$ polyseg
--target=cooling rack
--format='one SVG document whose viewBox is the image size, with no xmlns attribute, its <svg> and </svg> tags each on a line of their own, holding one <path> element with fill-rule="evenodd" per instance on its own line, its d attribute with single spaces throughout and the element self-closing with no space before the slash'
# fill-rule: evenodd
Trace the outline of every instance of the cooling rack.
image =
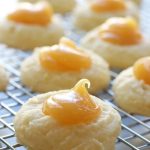
<svg viewBox="0 0 150 150">
<path fill-rule="evenodd" d="M 20 81 L 20 75 L 19 68 L 20 70 L 20 65 L 23 59 L 30 55 L 30 53 L 23 52 L 12 48 L 8 48 L 8 47 L 4 45 L 0 45 L 0 63 L 4 64 L 10 76 L 10 83 L 5 92 L 0 92 L 0 150 L 25 150 L 25 148 L 17 143 L 14 131 L 13 124 L 13 120 L 16 113 L 20 108 L 28 99 L 36 94 L 31 91 L 22 85 Z M 111 75 L 112 79 L 110 85 L 108 89 L 96 95 L 114 107 L 120 114 L 122 118 L 122 131 L 116 142 L 116 150 L 150 150 L 150 118 L 142 116 L 136 115 L 131 115 L 119 108 L 113 103 L 113 92 L 111 91 L 111 87 L 113 80 L 119 72 L 117 71 L 111 71 Z M 144 9 L 141 11 L 143 23 L 142 21 L 142 28 L 144 32 L 150 33 L 150 30 L 148 20 L 150 16 L 148 12 L 150 5 L 150 0 L 145 0 L 143 5 Z M 79 32 L 74 29 L 68 23 L 64 25 L 71 30 L 66 34 L 72 38 L 76 41 L 78 41 L 84 33 Z M 68 15 L 63 18 L 68 22 Z"/>
</svg>

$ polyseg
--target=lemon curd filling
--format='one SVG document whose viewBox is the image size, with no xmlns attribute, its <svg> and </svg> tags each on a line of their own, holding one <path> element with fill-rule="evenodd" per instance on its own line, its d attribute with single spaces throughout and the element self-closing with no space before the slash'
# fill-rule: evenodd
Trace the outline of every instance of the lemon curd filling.
<svg viewBox="0 0 150 150">
<path fill-rule="evenodd" d="M 146 58 L 142 58 L 137 61 L 134 65 L 133 67 L 133 71 L 135 76 L 138 80 L 143 80 L 145 84 L 146 84 L 150 85 L 150 57 L 144 57 Z"/>
<path fill-rule="evenodd" d="M 99 31 L 100 38 L 105 41 L 111 43 L 119 45 L 132 45 L 140 43 L 142 39 L 142 35 L 139 30 L 138 26 L 135 20 L 131 18 L 110 18 L 112 19 L 108 19 L 101 27 Z"/>
<path fill-rule="evenodd" d="M 92 10 L 95 12 L 99 13 L 104 12 L 111 12 L 122 11 L 126 10 L 126 5 L 124 0 L 94 0 L 90 5 Z"/>
<path fill-rule="evenodd" d="M 95 120 L 100 114 L 101 113 L 101 109 L 92 99 L 87 90 L 85 86 L 87 84 L 89 88 L 90 84 L 89 80 L 85 79 L 82 79 L 71 89 L 67 91 L 62 92 L 64 91 L 58 93 L 51 96 L 46 100 L 45 101 L 43 105 L 43 113 L 53 118 L 59 122 L 61 124 L 66 125 L 70 125 L 84 123 L 88 123 Z"/>
<path fill-rule="evenodd" d="M 39 2 L 35 4 L 33 4 L 25 2 L 26 3 L 21 3 L 16 6 L 7 16 L 7 19 L 18 23 L 30 24 L 35 25 L 33 24 L 40 25 L 44 26 L 48 24 L 52 21 L 53 11 L 51 6 L 46 2 Z"/>
<path fill-rule="evenodd" d="M 59 43 L 58 45 L 55 45 L 51 47 L 46 47 L 41 50 L 40 55 L 40 62 L 43 68 L 44 68 L 49 71 L 81 71 L 81 70 L 90 68 L 91 64 L 91 60 L 89 56 L 79 49 L 74 42 L 66 38 L 62 38 Z"/>
</svg>

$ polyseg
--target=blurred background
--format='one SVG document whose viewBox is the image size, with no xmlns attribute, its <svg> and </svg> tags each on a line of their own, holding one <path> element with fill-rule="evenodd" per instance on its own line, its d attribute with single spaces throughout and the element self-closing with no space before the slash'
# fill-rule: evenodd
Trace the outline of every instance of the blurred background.
<svg viewBox="0 0 150 150">
<path fill-rule="evenodd" d="M 0 45 L 0 58 L 9 73 L 11 78 L 10 83 L 6 92 L 0 92 L 0 146 L 0 150 L 24 150 L 25 148 L 17 143 L 16 140 L 13 128 L 13 121 L 15 114 L 24 102 L 29 98 L 36 94 L 21 85 L 19 76 L 20 76 L 19 70 L 22 60 L 27 57 L 30 53 L 23 52 L 21 51 L 17 51 L 13 48 L 9 48 L 4 45 Z M 118 108 L 114 106 L 120 113 L 122 117 L 123 125 L 122 124 L 123 129 L 121 134 L 117 141 L 117 150 L 150 150 L 150 144 L 148 140 L 150 137 L 150 118 L 136 115 L 132 116 Z M 150 36 L 150 0 L 142 0 L 142 1 L 139 7 L 140 11 L 140 16 L 141 20 L 140 22 L 143 33 Z M 71 24 L 68 20 L 70 20 L 68 13 L 64 16 L 60 17 L 64 18 L 65 24 L 64 22 L 66 28 L 70 29 L 70 31 L 67 31 L 67 35 L 76 41 L 78 41 L 83 34 L 84 36 L 84 32 L 78 31 L 74 29 Z M 0 0 L 0 18 L 2 19 L 5 15 L 6 12 L 11 10 L 11 9 L 15 4 L 16 0 Z M 102 95 L 104 99 L 108 99 L 109 102 L 111 102 L 111 96 L 109 92 L 111 93 L 110 89 L 109 89 Z M 83 4 L 85 0 L 78 0 L 79 4 Z M 112 74 L 113 79 L 116 75 Z"/>
</svg>

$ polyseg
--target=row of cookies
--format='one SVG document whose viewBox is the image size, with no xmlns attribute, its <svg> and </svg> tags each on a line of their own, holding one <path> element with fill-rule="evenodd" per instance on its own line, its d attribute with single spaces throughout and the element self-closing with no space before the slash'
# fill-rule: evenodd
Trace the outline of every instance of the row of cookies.
<svg viewBox="0 0 150 150">
<path fill-rule="evenodd" d="M 73 86 L 80 78 L 86 78 L 90 80 L 92 85 L 91 92 L 95 93 L 107 87 L 110 79 L 110 75 L 107 62 L 102 58 L 93 52 L 78 46 L 72 41 L 63 37 L 57 45 L 49 44 L 54 46 L 48 46 L 37 48 L 32 55 L 23 62 L 21 69 L 21 77 L 23 83 L 34 91 L 45 92 L 56 90 L 61 90 L 59 91 L 51 92 L 31 98 L 21 109 L 17 114 L 15 120 L 14 125 L 18 141 L 29 149 L 36 150 L 64 150 L 68 149 L 85 150 L 89 149 L 100 150 L 115 150 L 115 141 L 120 131 L 120 116 L 113 108 L 99 99 L 89 94 L 85 86 L 86 84 L 90 86 L 89 80 L 80 80 L 73 88 Z M 135 64 L 135 73 L 131 75 L 137 82 L 147 83 L 140 72 L 141 68 L 140 64 L 145 61 L 146 57 L 144 60 L 141 60 Z M 123 28 L 127 31 L 134 26 L 132 20 L 128 19 L 123 22 Z M 114 85 L 114 90 L 116 94 L 116 100 L 120 102 L 120 88 L 116 89 L 120 83 L 116 78 L 116 82 Z M 121 29 L 117 30 L 110 28 L 106 34 L 110 31 L 112 35 L 117 33 L 118 37 L 122 37 L 122 25 Z M 18 12 L 13 13 L 7 17 L 13 20 L 17 18 L 18 22 Z M 143 106 L 146 107 L 145 115 L 149 114 L 149 103 Z M 114 41 L 110 38 L 102 38 L 103 41 Z M 47 13 L 51 12 L 46 9 L 45 3 L 43 8 L 47 11 L 41 11 Z M 125 104 L 120 107 L 126 106 L 130 97 L 128 97 L 129 99 L 125 99 L 126 104 Z M 149 61 L 146 61 L 143 68 L 147 65 Z M 36 16 L 30 14 L 32 19 Z M 119 43 L 122 39 L 116 40 Z M 138 41 L 142 41 L 140 39 L 138 36 Z M 27 18 L 25 21 L 29 23 Z M 42 24 L 45 23 L 43 19 Z M 136 37 L 139 34 L 135 34 Z M 80 44 L 84 47 L 84 45 Z M 139 109 L 138 103 L 137 105 Z"/>
<path fill-rule="evenodd" d="M 141 57 L 148 56 L 149 54 L 150 43 L 148 42 L 147 38 L 142 35 L 142 33 L 141 34 L 135 21 L 131 18 L 113 18 L 108 20 L 107 22 L 101 25 L 101 26 L 88 33 L 83 40 L 81 40 L 81 45 L 87 49 L 95 51 L 98 55 L 102 56 L 104 58 L 109 62 L 109 65 L 116 68 L 125 68 L 132 65 L 136 60 Z M 34 39 L 34 43 L 37 36 L 34 35 L 32 33 L 33 29 L 32 28 L 36 27 L 32 25 L 38 23 L 38 24 L 43 24 L 51 22 L 50 16 L 53 14 L 51 7 L 47 3 L 38 3 L 38 4 L 32 5 L 32 4 L 28 4 L 27 7 L 23 7 L 27 5 L 19 5 L 17 10 L 16 9 L 6 17 L 9 20 L 18 21 L 19 19 L 21 19 L 21 23 L 22 21 L 24 22 L 25 21 L 25 27 L 18 27 L 16 26 L 16 24 L 14 26 L 10 28 L 11 30 L 10 31 L 16 31 L 18 28 L 21 28 L 21 31 L 19 32 L 24 31 L 25 28 L 26 26 L 26 23 L 30 25 L 30 23 L 31 23 L 31 29 L 29 30 L 28 29 L 26 31 L 30 31 L 31 36 L 31 39 L 27 37 L 29 37 L 29 32 L 24 32 L 25 34 L 27 34 L 26 39 L 29 39 L 29 42 L 27 40 L 19 41 L 21 39 L 20 37 L 25 37 L 20 35 L 20 36 L 16 36 L 16 37 L 19 37 L 19 38 L 15 39 L 15 35 L 13 33 L 11 33 L 11 36 L 14 36 L 12 39 L 14 39 L 16 44 L 21 44 L 23 46 L 23 44 L 22 43 L 25 43 L 24 45 L 27 46 L 29 44 L 29 45 L 32 45 L 32 40 L 31 39 Z M 53 88 L 51 89 L 49 87 L 52 83 L 51 84 L 43 84 L 43 86 L 38 85 L 38 84 L 40 80 L 45 80 L 46 83 L 48 81 L 47 76 L 49 77 L 49 75 L 45 74 L 45 78 L 42 78 L 40 77 L 41 70 L 39 69 L 39 74 L 37 69 L 39 67 L 33 68 L 29 67 L 31 65 L 32 67 L 34 62 L 35 63 L 36 61 L 30 61 L 28 60 L 26 61 L 26 63 L 23 63 L 25 67 L 22 68 L 31 68 L 31 71 L 36 69 L 37 72 L 35 72 L 38 76 L 36 77 L 37 81 L 35 83 L 29 82 L 32 81 L 31 76 L 30 76 L 30 71 L 26 71 L 26 69 L 23 69 L 23 76 L 25 76 L 25 77 L 22 77 L 23 81 L 25 80 L 25 84 L 27 84 L 31 89 L 36 90 L 37 87 L 37 91 L 40 91 L 41 92 L 45 91 L 46 87 L 48 90 L 53 90 Z M 95 84 L 94 87 L 97 89 L 93 90 L 94 92 L 100 91 L 103 88 L 105 87 L 105 85 L 108 85 L 108 83 L 107 80 L 109 80 L 110 76 L 108 75 L 108 66 L 104 69 L 99 71 L 102 76 L 105 76 L 105 79 L 103 78 L 103 80 L 102 81 L 105 83 L 101 84 L 102 87 L 100 87 L 100 85 Z M 54 66 L 51 66 L 51 63 L 48 63 L 49 57 L 45 58 L 46 55 L 48 55 L 48 54 L 46 49 L 49 49 L 49 47 L 43 48 L 45 52 L 45 53 L 41 54 L 40 59 L 44 67 L 49 68 Z M 63 53 L 61 55 L 60 52 L 58 52 L 58 48 L 59 46 L 57 46 L 56 45 L 52 49 L 57 52 L 54 53 L 49 55 L 56 55 L 56 56 L 52 56 L 55 57 L 56 60 L 56 57 L 62 56 L 65 55 Z M 83 66 L 82 65 L 80 66 L 82 70 L 85 67 L 89 67 L 89 62 L 88 59 L 85 57 L 84 64 Z M 92 83 L 97 83 L 97 80 L 99 80 L 101 77 L 99 74 L 93 76 L 93 80 Z M 35 31 L 38 31 L 37 34 L 40 35 L 40 37 L 45 40 L 46 40 L 50 38 L 45 37 L 45 39 L 43 38 L 47 30 L 45 32 L 44 35 L 40 34 L 41 33 L 39 29 L 36 29 Z M 76 63 L 74 63 L 74 66 L 72 64 L 68 68 L 73 69 L 79 66 Z M 35 13 L 32 14 L 32 10 L 30 8 L 35 8 L 34 12 L 37 9 L 39 14 L 40 13 L 40 15 Z M 4 32 L 4 34 L 2 34 L 4 38 L 4 35 L 6 35 L 7 39 L 8 40 L 12 42 L 13 40 L 9 39 L 7 35 L 6 32 Z M 64 43 L 67 41 L 62 40 L 60 41 L 60 45 L 63 45 L 64 46 Z M 54 29 L 50 29 L 50 31 L 54 31 L 54 34 L 59 35 L 55 31 Z M 61 37 L 63 34 L 57 38 L 54 43 L 59 40 L 60 37 Z M 70 44 L 71 42 L 67 42 L 68 43 L 75 48 L 75 44 Z M 74 61 L 72 57 L 70 57 L 70 61 L 73 63 Z M 50 36 L 51 38 L 54 39 L 54 36 L 51 33 Z M 77 58 L 77 60 L 83 62 L 83 60 L 80 60 L 80 57 Z M 53 79 L 54 80 L 54 84 L 53 85 L 55 85 L 55 83 L 57 83 L 55 79 Z M 57 27 L 58 33 L 62 33 L 60 31 L 58 31 L 59 28 Z M 53 44 L 53 42 L 51 43 L 49 42 L 49 45 L 52 45 Z M 100 60 L 98 60 L 96 62 L 95 65 L 97 62 L 101 62 Z M 88 77 L 88 73 L 87 76 L 84 76 L 89 79 L 89 77 Z M 36 15 L 38 15 L 38 18 L 36 18 Z M 3 27 L 7 27 L 7 26 L 3 25 Z M 41 39 L 37 43 L 41 42 Z M 59 62 L 64 64 L 65 62 Z M 59 87 L 60 89 L 65 87 Z M 37 53 L 38 56 L 38 49 L 36 53 Z M 22 26 L 22 24 L 17 24 Z M 142 51 L 141 49 L 144 49 L 144 51 Z M 102 70 L 104 73 L 100 72 Z M 26 18 L 26 15 L 29 16 Z M 33 59 L 34 60 L 34 57 L 30 59 Z M 20 18 L 20 14 L 22 14 Z M 23 17 L 23 21 L 21 17 Z M 90 53 L 86 51 L 86 53 Z M 97 67 L 97 68 L 101 68 L 101 67 Z M 71 86 L 72 86 L 71 82 L 70 82 Z M 54 27 L 57 25 L 55 24 Z M 26 41 L 27 43 L 23 42 Z M 28 11 L 25 11 L 25 10 L 28 10 Z M 2 31 L 5 31 L 5 30 L 2 30 Z M 41 45 L 38 45 L 38 46 L 41 46 Z M 57 66 L 57 64 L 54 65 Z M 34 76 L 36 76 L 35 73 Z M 57 84 L 56 84 L 56 87 L 57 87 Z M 55 90 L 58 90 L 54 88 Z M 42 17 L 44 15 L 44 17 Z M 63 85 L 63 83 L 61 85 Z"/>
<path fill-rule="evenodd" d="M 17 138 L 20 144 L 24 145 L 27 149 L 38 150 L 67 150 L 65 149 L 72 150 L 70 149 L 77 150 L 115 150 L 115 141 L 120 132 L 121 128 L 121 119 L 119 114 L 108 104 L 104 102 L 100 99 L 92 95 L 90 95 L 85 87 L 86 85 L 90 88 L 90 82 L 86 79 L 82 79 L 71 89 L 50 92 L 30 98 L 26 104 L 24 104 L 15 117 L 14 126 L 16 133 Z M 117 80 L 115 84 L 123 84 L 123 88 L 121 90 L 125 92 L 120 96 L 128 97 L 124 99 L 126 107 L 128 101 L 128 107 L 133 111 L 138 110 L 145 114 L 145 112 L 149 113 L 149 106 L 148 102 L 149 92 L 148 86 L 142 84 L 137 80 L 133 74 L 133 68 L 130 68 L 130 70 L 127 70 L 120 75 Z M 147 98 L 143 99 L 142 93 L 140 93 L 140 100 L 133 88 L 138 88 L 135 91 L 143 90 L 141 86 L 137 86 L 137 84 L 147 88 L 147 91 L 143 94 L 146 94 Z M 141 64 L 145 64 L 145 66 L 148 61 L 150 65 L 150 57 L 142 59 L 135 64 L 134 69 Z M 130 100 L 136 100 L 127 98 L 132 98 L 136 95 L 137 99 L 137 103 Z M 132 84 L 126 83 L 125 79 L 126 80 L 132 80 Z M 128 96 L 128 93 L 133 94 Z M 130 108 L 132 104 L 133 109 Z M 125 89 L 128 92 L 126 94 Z M 140 101 L 144 99 L 144 102 Z"/>
<path fill-rule="evenodd" d="M 59 39 L 64 35 L 64 31 L 62 23 L 58 16 L 54 15 L 52 9 L 50 5 L 44 2 L 40 3 L 33 4 L 25 3 L 19 3 L 11 12 L 7 14 L 5 18 L 0 21 L 0 42 L 4 43 L 12 47 L 15 47 L 20 49 L 29 50 L 33 49 L 40 46 L 51 45 L 58 43 Z M 123 18 L 115 17 L 117 18 L 111 18 L 95 29 L 91 30 L 81 41 L 81 46 L 87 49 L 91 50 L 95 52 L 109 62 L 110 66 L 114 68 L 120 68 L 122 69 L 131 66 L 138 58 L 150 55 L 150 48 L 149 50 L 150 45 L 149 38 L 142 34 L 140 30 L 137 22 L 133 19 L 129 17 Z"/>
<path fill-rule="evenodd" d="M 36 96 L 28 100 L 17 113 L 14 122 L 14 126 L 18 143 L 24 145 L 27 149 L 38 150 L 64 150 L 68 149 L 85 150 L 89 149 L 100 150 L 115 150 L 115 141 L 121 130 L 121 118 L 118 112 L 98 98 L 89 94 L 86 88 L 86 83 L 90 88 L 90 82 L 86 79 L 82 79 L 76 84 L 77 80 L 85 76 L 91 79 L 95 82 L 92 88 L 93 92 L 106 86 L 109 79 L 109 75 L 108 64 L 101 58 L 92 52 L 85 53 L 85 50 L 79 47 L 72 41 L 63 37 L 58 45 L 37 48 L 32 56 L 24 61 L 22 67 L 22 78 L 24 78 L 23 82 L 30 87 L 33 86 L 35 91 L 51 91 L 47 93 Z M 102 81 L 100 85 L 95 78 Z M 97 75 L 93 74 L 97 71 Z M 52 91 L 57 89 L 58 91 Z"/>
<path fill-rule="evenodd" d="M 21 68 L 21 82 L 33 91 L 42 93 L 52 91 L 54 91 L 71 88 L 76 82 L 83 78 L 90 80 L 92 87 L 88 90 L 92 93 L 95 94 L 108 87 L 110 80 L 110 75 L 109 66 L 107 62 L 100 56 L 99 56 L 93 52 L 86 49 L 78 46 L 72 41 L 66 38 L 62 38 L 57 45 L 40 47 L 35 49 L 34 53 L 30 56 L 22 63 Z M 135 62 L 133 67 L 129 67 L 129 68 L 121 73 L 116 79 L 113 86 L 115 100 L 120 106 L 128 112 L 133 113 L 141 114 L 143 115 L 150 116 L 150 108 L 149 110 L 150 103 L 149 99 L 150 85 L 150 81 L 149 77 L 150 73 L 150 57 L 144 57 Z M 144 111 L 138 107 L 143 106 Z"/>
<path fill-rule="evenodd" d="M 73 88 L 73 86 L 66 90 L 62 90 L 62 87 L 60 90 L 39 95 L 32 98 L 20 109 L 16 116 L 14 123 L 17 138 L 20 144 L 25 145 L 28 149 L 39 150 L 64 150 L 68 149 L 83 150 L 91 149 L 98 150 L 115 150 L 115 141 L 120 132 L 121 126 L 121 119 L 117 111 L 113 109 L 110 105 L 104 102 L 100 99 L 94 96 L 89 94 L 85 87 L 86 83 L 89 89 L 91 83 L 86 79 L 81 79 Z M 129 112 L 136 113 L 148 116 L 150 115 L 150 103 L 149 99 L 150 89 L 149 83 L 150 83 L 149 77 L 150 71 L 150 57 L 146 57 L 137 61 L 133 67 L 126 70 L 119 75 L 115 81 L 113 88 L 115 95 L 115 99 L 118 104 L 123 108 Z M 58 60 L 58 56 L 54 48 L 48 50 L 46 46 L 47 55 L 56 57 L 49 57 L 49 61 L 54 62 L 50 59 L 54 59 L 57 60 L 57 65 L 56 63 L 42 66 L 48 67 L 48 71 L 55 71 L 50 69 L 60 69 L 59 75 L 63 74 L 66 69 L 70 69 L 70 64 L 73 62 L 64 62 L 64 58 L 70 58 L 63 53 Z M 68 44 L 72 48 L 76 48 L 73 42 L 66 40 L 68 39 L 63 39 L 60 44 Z M 70 82 L 70 79 L 65 81 L 65 77 L 58 80 L 66 85 Z M 35 62 L 38 64 L 33 63 L 34 67 L 36 67 L 38 71 L 39 65 L 37 61 Z M 90 56 L 96 60 L 96 58 L 91 52 Z M 33 60 L 29 60 L 25 62 L 29 65 L 31 61 Z M 32 72 L 32 68 L 29 72 L 33 79 Z M 85 60 L 78 63 L 83 63 L 85 68 Z M 69 50 L 65 48 L 65 52 L 69 53 Z M 83 50 L 77 49 L 81 54 L 82 51 Z M 101 79 L 98 83 L 103 83 Z M 61 45 L 59 45 L 59 49 L 61 49 Z M 42 87 L 41 81 L 37 84 L 41 84 Z M 71 55 L 77 55 L 72 53 L 71 53 Z M 77 71 L 76 67 L 73 68 Z M 84 53 L 83 57 L 86 57 Z M 59 61 L 61 58 L 63 61 Z M 90 88 L 94 90 L 94 87 Z M 55 73 L 55 78 L 57 76 Z M 56 86 L 58 84 L 55 82 Z M 79 67 L 81 69 L 79 64 L 78 68 Z M 51 79 L 51 73 L 50 76 Z"/>
<path fill-rule="evenodd" d="M 23 3 L 19 2 L 21 3 L 17 3 L 6 13 L 4 18 L 0 20 L 0 42 L 8 45 L 11 47 L 13 47 L 25 50 L 30 50 L 38 46 L 51 45 L 58 43 L 59 39 L 64 35 L 63 21 L 58 15 L 54 14 L 52 6 L 48 3 L 46 2 L 32 3 L 34 4 L 28 3 Z M 88 29 L 86 28 L 91 29 L 99 25 L 105 21 L 109 18 L 115 16 L 131 16 L 137 18 L 138 18 L 139 13 L 137 9 L 136 10 L 131 7 L 129 11 L 128 8 L 128 3 L 130 3 L 130 1 L 102 0 L 105 2 L 98 1 L 98 2 L 88 1 L 85 3 L 88 5 L 88 9 L 92 9 L 93 7 L 98 11 L 98 10 L 102 10 L 103 6 L 105 8 L 102 12 L 97 12 L 98 14 L 92 12 L 91 11 L 92 15 L 89 14 L 91 10 L 83 10 L 87 8 L 85 5 L 81 5 L 79 4 L 72 14 L 75 26 L 81 28 L 85 30 Z M 79 14 L 81 13 L 78 9 L 82 11 L 83 11 L 86 16 Z M 120 11 L 124 15 L 120 15 Z M 64 5 L 66 6 L 70 6 L 69 3 L 68 5 Z M 123 7 L 126 7 L 122 9 L 124 10 L 120 10 Z M 133 10 L 133 14 L 131 13 Z M 105 15 L 106 12 L 106 17 Z M 83 25 L 78 25 L 81 24 Z"/>
<path fill-rule="evenodd" d="M 74 8 L 77 9 L 77 7 L 81 5 L 79 2 L 79 4 L 75 1 L 77 0 L 68 0 L 70 1 L 64 0 L 44 0 L 46 1 L 52 5 L 54 9 L 55 12 L 60 13 L 66 13 L 74 10 Z M 141 0 L 131 0 L 133 1 L 129 0 L 125 0 L 128 1 L 129 1 L 132 3 L 130 4 L 134 6 L 138 5 L 138 7 L 141 3 Z M 35 3 L 39 1 L 43 1 L 41 0 L 17 0 L 20 2 L 28 2 Z M 94 1 L 95 4 L 96 0 L 95 1 L 93 0 L 80 0 L 83 2 L 86 4 L 87 4 L 91 1 Z M 115 2 L 117 3 L 116 5 L 121 2 Z M 100 2 L 103 3 L 103 1 Z M 124 2 L 127 3 L 129 2 Z M 128 3 L 127 5 L 129 5 Z"/>
<path fill-rule="evenodd" d="M 63 150 L 68 149 L 85 150 L 89 149 L 100 150 L 115 150 L 115 141 L 120 132 L 121 126 L 121 119 L 118 113 L 111 106 L 100 99 L 88 93 L 85 87 L 86 83 L 90 88 L 90 82 L 86 79 L 81 79 L 73 88 L 72 84 L 80 77 L 89 77 L 91 81 L 92 87 L 90 91 L 94 92 L 104 86 L 107 86 L 109 78 L 108 66 L 106 62 L 95 54 L 91 52 L 86 54 L 84 50 L 78 47 L 71 41 L 67 39 L 62 39 L 59 44 L 51 47 L 38 48 L 30 58 L 27 58 L 23 64 L 22 69 L 23 73 L 22 75 L 24 84 L 37 90 L 45 88 L 45 90 L 51 89 L 58 91 L 50 92 L 36 96 L 28 100 L 28 102 L 20 109 L 15 118 L 14 126 L 19 143 L 25 146 L 29 149 L 38 150 Z M 116 79 L 113 86 L 113 90 L 115 95 L 115 100 L 119 105 L 122 108 L 128 112 L 150 116 L 150 103 L 149 99 L 150 93 L 150 82 L 149 78 L 150 72 L 150 57 L 146 57 L 141 59 L 135 63 L 134 67 L 128 69 L 122 72 Z"/>
<path fill-rule="evenodd" d="M 91 149 L 98 150 L 115 150 L 115 141 L 120 132 L 121 126 L 121 119 L 117 111 L 112 108 L 109 104 L 105 103 L 100 99 L 92 95 L 90 95 L 85 87 L 86 83 L 90 88 L 90 82 L 86 79 L 81 79 L 72 89 L 72 87 L 66 90 L 62 90 L 51 92 L 36 96 L 30 99 L 19 111 L 16 116 L 14 123 L 16 134 L 18 141 L 29 149 L 38 150 L 64 150 L 68 149 L 83 150 Z M 149 104 L 150 82 L 149 78 L 150 68 L 147 71 L 147 66 L 150 66 L 150 57 L 146 57 L 137 61 L 133 67 L 126 70 L 119 75 L 115 81 L 113 89 L 115 93 L 116 100 L 121 107 L 130 112 L 139 113 L 145 115 L 150 115 Z M 146 72 L 144 77 L 141 70 Z M 64 83 L 67 83 L 68 81 L 63 80 Z"/>
</svg>

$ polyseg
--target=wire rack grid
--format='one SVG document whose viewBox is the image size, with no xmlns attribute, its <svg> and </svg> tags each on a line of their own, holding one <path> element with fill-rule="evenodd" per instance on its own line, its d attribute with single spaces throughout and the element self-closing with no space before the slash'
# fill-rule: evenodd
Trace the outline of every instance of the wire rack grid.
<svg viewBox="0 0 150 150">
<path fill-rule="evenodd" d="M 13 121 L 16 113 L 20 108 L 28 99 L 36 94 L 31 91 L 22 85 L 20 81 L 20 65 L 23 59 L 24 59 L 31 54 L 30 53 L 26 53 L 12 48 L 9 48 L 4 45 L 0 45 L 0 53 L 1 63 L 4 64 L 10 76 L 10 82 L 8 87 L 6 91 L 4 92 L 0 92 L 0 150 L 25 150 L 25 147 L 22 146 L 17 143 L 13 126 Z M 117 75 L 118 73 L 115 71 L 111 71 L 112 80 L 108 89 L 99 94 L 98 96 L 106 102 L 112 105 L 120 114 L 122 118 L 122 131 L 116 142 L 116 150 L 150 150 L 150 118 L 148 117 L 141 116 L 137 115 L 131 115 L 116 106 L 113 101 L 113 92 L 111 91 L 111 87 L 113 80 Z M 79 33 L 73 29 L 70 29 L 74 32 L 69 32 L 67 33 L 69 37 L 73 38 L 74 40 L 78 41 L 81 36 L 81 34 L 79 35 L 74 33 Z M 149 0 L 145 0 L 145 4 L 147 2 L 150 7 L 150 2 Z M 145 12 L 146 8 L 142 13 L 148 15 Z M 147 16 L 142 18 L 144 19 L 143 20 L 147 18 Z M 69 17 L 64 18 L 67 20 L 68 18 Z M 146 25 L 143 29 L 145 30 Z M 68 25 L 67 23 L 67 27 L 68 29 Z M 146 15 L 141 15 L 144 16 Z"/>
</svg>

